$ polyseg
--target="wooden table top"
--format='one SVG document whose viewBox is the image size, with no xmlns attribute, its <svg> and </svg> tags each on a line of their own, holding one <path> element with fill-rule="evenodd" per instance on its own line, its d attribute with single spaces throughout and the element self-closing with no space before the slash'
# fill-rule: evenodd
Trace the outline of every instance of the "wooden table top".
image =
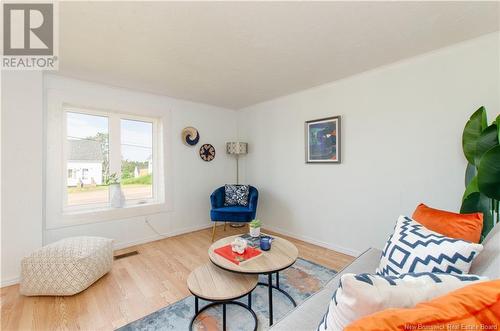
<svg viewBox="0 0 500 331">
<path fill-rule="evenodd" d="M 210 260 L 216 265 L 224 269 L 239 273 L 254 274 L 262 274 L 280 271 L 292 265 L 298 259 L 298 249 L 294 244 L 287 240 L 273 235 L 273 239 L 270 251 L 262 251 L 261 255 L 250 260 L 237 265 L 231 262 L 225 258 L 215 253 L 214 250 L 231 243 L 239 235 L 235 235 L 218 240 L 211 245 L 208 251 Z"/>
<path fill-rule="evenodd" d="M 230 300 L 238 298 L 251 292 L 256 287 L 258 280 L 258 275 L 236 274 L 219 268 L 211 263 L 207 263 L 193 270 L 188 277 L 187 282 L 188 287 L 191 293 L 203 299 L 206 299 L 211 301 Z"/>
</svg>

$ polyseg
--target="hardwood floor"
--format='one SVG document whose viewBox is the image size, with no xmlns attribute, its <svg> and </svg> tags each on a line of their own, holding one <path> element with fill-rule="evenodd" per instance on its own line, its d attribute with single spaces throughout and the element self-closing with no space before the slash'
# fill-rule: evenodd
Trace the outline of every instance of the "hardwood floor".
<svg viewBox="0 0 500 331">
<path fill-rule="evenodd" d="M 25 297 L 19 294 L 17 285 L 1 288 L 1 330 L 113 330 L 190 295 L 186 285 L 186 280 L 191 270 L 208 261 L 207 250 L 211 243 L 211 229 L 205 229 L 140 245 L 117 251 L 116 254 L 137 250 L 139 254 L 116 260 L 111 271 L 82 293 L 69 297 Z M 299 248 L 299 256 L 325 266 L 339 270 L 352 261 L 353 257 L 294 239 L 282 236 L 291 240 Z M 217 230 L 216 239 L 246 231 L 246 227 L 237 229 L 228 226 L 224 233 L 221 225 Z"/>
</svg>

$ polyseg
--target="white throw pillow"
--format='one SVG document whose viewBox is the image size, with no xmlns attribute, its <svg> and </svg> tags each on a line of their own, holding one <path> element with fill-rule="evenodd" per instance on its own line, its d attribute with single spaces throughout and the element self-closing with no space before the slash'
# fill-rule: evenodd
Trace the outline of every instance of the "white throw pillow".
<svg viewBox="0 0 500 331">
<path fill-rule="evenodd" d="M 464 274 L 468 273 L 473 260 L 483 249 L 483 245 L 447 237 L 426 228 L 422 225 L 408 217 L 400 216 L 395 227 L 394 232 L 389 238 L 383 250 L 379 266 L 376 272 L 381 275 L 395 276 L 404 273 L 425 272 Z"/>
<path fill-rule="evenodd" d="M 346 274 L 341 277 L 339 288 L 335 291 L 327 311 L 319 325 L 318 331 L 341 331 L 348 325 L 360 318 L 388 308 L 403 308 L 412 307 L 420 302 L 425 301 L 478 281 L 488 280 L 487 278 L 473 275 L 463 275 L 419 273 L 396 276 L 383 276 L 372 274 Z"/>
</svg>

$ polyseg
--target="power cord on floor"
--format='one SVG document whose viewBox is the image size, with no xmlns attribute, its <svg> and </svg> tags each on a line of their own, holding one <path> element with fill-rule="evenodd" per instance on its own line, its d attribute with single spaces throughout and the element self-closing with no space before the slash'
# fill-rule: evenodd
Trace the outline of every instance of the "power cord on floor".
<svg viewBox="0 0 500 331">
<path fill-rule="evenodd" d="M 154 233 L 161 237 L 167 237 L 166 235 L 162 234 L 155 229 L 151 223 L 150 223 L 148 218 L 146 216 L 144 219 L 145 222 L 150 228 Z"/>
</svg>

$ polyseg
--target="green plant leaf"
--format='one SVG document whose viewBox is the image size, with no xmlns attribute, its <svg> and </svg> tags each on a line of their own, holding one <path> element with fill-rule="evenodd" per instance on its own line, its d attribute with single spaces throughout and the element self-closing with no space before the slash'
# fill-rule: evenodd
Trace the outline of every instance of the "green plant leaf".
<svg viewBox="0 0 500 331">
<path fill-rule="evenodd" d="M 477 169 L 475 165 L 468 163 L 466 168 L 465 177 L 465 187 L 467 187 L 471 181 L 477 174 Z"/>
<path fill-rule="evenodd" d="M 486 152 L 481 159 L 480 165 L 478 169 L 478 187 L 481 192 L 486 196 L 492 199 L 500 200 L 500 145 L 497 145 Z"/>
<path fill-rule="evenodd" d="M 462 201 L 464 201 L 469 196 L 473 193 L 478 192 L 479 192 L 478 184 L 477 180 L 477 176 L 474 176 L 467 186 L 465 191 L 463 195 Z"/>
<path fill-rule="evenodd" d="M 483 215 L 483 219 L 482 238 L 486 237 L 486 235 L 490 232 L 494 225 L 493 222 L 493 218 L 491 200 L 483 194 L 479 192 L 473 192 L 466 197 L 462 203 L 460 213 L 470 213 L 481 212 Z"/>
<path fill-rule="evenodd" d="M 476 144 L 476 149 L 474 157 L 475 159 L 475 164 L 478 168 L 481 159 L 485 152 L 495 146 L 499 144 L 498 135 L 498 131 L 496 123 L 492 124 L 485 129 L 483 131 L 478 138 Z"/>
<path fill-rule="evenodd" d="M 472 114 L 469 120 L 465 125 L 462 137 L 462 143 L 464 154 L 469 163 L 474 164 L 476 148 L 476 143 L 481 133 L 487 126 L 486 111 L 484 107 L 480 107 L 479 109 Z"/>
<path fill-rule="evenodd" d="M 249 224 L 250 227 L 255 228 L 261 227 L 262 223 L 259 219 L 256 219 L 252 220 Z"/>
<path fill-rule="evenodd" d="M 498 115 L 496 119 L 496 123 L 498 132 L 498 140 L 500 143 L 500 115 Z"/>
</svg>

